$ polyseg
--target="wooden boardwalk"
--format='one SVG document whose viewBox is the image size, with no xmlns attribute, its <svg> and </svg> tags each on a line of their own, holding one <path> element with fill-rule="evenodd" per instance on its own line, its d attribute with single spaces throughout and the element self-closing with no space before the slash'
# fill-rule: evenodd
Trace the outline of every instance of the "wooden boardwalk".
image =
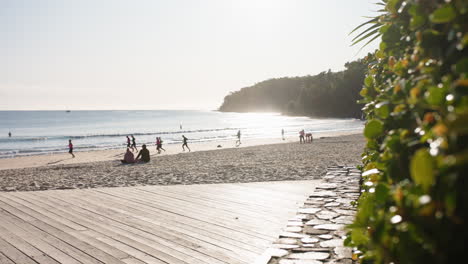
<svg viewBox="0 0 468 264">
<path fill-rule="evenodd" d="M 200 263 L 214 264 L 231 263 L 253 263 L 277 237 L 289 218 L 295 215 L 297 209 L 305 200 L 308 194 L 312 192 L 319 181 L 288 181 L 256 183 L 131 187 L 76 190 L 61 190 L 29 192 L 0 193 L 0 263 L 15 263 L 19 264 L 40 263 L 126 263 L 130 264 L 155 263 L 193 264 Z"/>
</svg>

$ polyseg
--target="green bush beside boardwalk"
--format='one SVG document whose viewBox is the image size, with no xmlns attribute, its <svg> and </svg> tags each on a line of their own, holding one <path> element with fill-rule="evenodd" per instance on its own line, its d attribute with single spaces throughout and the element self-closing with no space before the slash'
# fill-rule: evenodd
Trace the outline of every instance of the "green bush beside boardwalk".
<svg viewBox="0 0 468 264">
<path fill-rule="evenodd" d="M 468 261 L 468 163 L 468 0 L 388 0 L 377 4 L 381 9 L 378 16 L 366 24 L 370 28 L 356 39 L 366 41 L 381 35 L 380 49 L 366 58 L 368 69 L 364 87 L 361 92 L 367 121 L 364 131 L 367 143 L 363 158 L 363 192 L 358 202 L 358 210 L 354 223 L 350 226 L 346 244 L 357 249 L 353 257 L 363 263 L 456 263 Z"/>
</svg>

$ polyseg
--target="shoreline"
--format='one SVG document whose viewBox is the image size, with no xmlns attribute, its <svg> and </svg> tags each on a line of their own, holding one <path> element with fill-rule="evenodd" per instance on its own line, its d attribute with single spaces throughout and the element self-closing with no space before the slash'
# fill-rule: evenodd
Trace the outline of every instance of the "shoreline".
<svg viewBox="0 0 468 264">
<path fill-rule="evenodd" d="M 72 158 L 69 153 L 61 153 L 37 155 L 24 156 L 9 158 L 4 158 L 0 159 L 0 170 L 6 170 L 27 168 L 40 167 L 49 167 L 57 165 L 64 165 L 116 160 L 122 159 L 127 147 L 124 147 L 120 149 L 98 150 L 78 152 L 74 152 L 76 158 Z M 298 137 L 286 137 L 285 140 L 278 138 L 270 138 L 254 139 L 252 138 L 242 139 L 242 144 L 238 147 L 235 146 L 235 140 L 229 141 L 221 141 L 201 142 L 189 143 L 189 146 L 193 152 L 216 150 L 236 148 L 243 148 L 253 146 L 288 143 L 298 142 Z M 167 150 L 160 153 L 162 154 L 157 154 L 155 144 L 147 146 L 153 159 L 159 156 L 174 155 L 184 153 L 181 148 L 181 144 L 167 144 L 162 146 Z M 314 133 L 314 140 L 325 137 L 335 137 L 358 134 L 362 134 L 362 130 L 350 130 L 348 131 L 339 131 Z M 223 146 L 220 148 L 216 147 L 219 145 Z M 135 158 L 137 153 L 135 152 Z"/>
<path fill-rule="evenodd" d="M 299 144 L 297 140 L 281 142 L 276 140 L 275 144 L 259 145 L 260 141 L 253 142 L 257 145 L 248 146 L 247 141 L 243 147 L 236 148 L 232 147 L 213 150 L 209 149 L 190 152 L 183 152 L 179 150 L 173 155 L 168 154 L 157 156 L 153 155 L 151 162 L 134 164 L 123 164 L 119 161 L 121 154 L 111 160 L 60 164 L 56 163 L 50 166 L 29 167 L 0 170 L 0 191 L 31 191 L 77 189 L 157 185 L 182 185 L 228 183 L 304 180 L 312 180 L 321 179 L 325 174 L 328 167 L 340 165 L 354 166 L 361 162 L 361 157 L 365 144 L 365 139 L 362 134 L 354 134 L 333 137 L 329 136 L 317 137 L 312 144 Z M 97 153 L 91 153 L 93 157 Z"/>
</svg>

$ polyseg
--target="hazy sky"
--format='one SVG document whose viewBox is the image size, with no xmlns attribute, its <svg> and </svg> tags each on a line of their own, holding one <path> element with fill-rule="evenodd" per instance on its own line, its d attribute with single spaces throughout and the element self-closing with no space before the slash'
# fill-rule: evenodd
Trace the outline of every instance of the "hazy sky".
<svg viewBox="0 0 468 264">
<path fill-rule="evenodd" d="M 0 110 L 33 109 L 216 109 L 228 93 L 270 78 L 289 76 L 313 75 L 329 69 L 335 71 L 344 69 L 344 63 L 364 56 L 367 52 L 376 49 L 377 42 L 356 54 L 359 48 L 349 47 L 351 37 L 347 34 L 366 19 L 362 17 L 375 15 L 375 0 L 144 0 L 39 0 L 0 0 Z"/>
</svg>

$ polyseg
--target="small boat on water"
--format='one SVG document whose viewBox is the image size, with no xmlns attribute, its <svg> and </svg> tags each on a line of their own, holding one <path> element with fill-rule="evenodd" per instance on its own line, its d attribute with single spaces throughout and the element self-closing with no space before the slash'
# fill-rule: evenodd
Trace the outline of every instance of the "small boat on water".
<svg viewBox="0 0 468 264">
<path fill-rule="evenodd" d="M 70 110 L 66 110 L 66 113 L 70 113 L 72 111 Z"/>
</svg>

